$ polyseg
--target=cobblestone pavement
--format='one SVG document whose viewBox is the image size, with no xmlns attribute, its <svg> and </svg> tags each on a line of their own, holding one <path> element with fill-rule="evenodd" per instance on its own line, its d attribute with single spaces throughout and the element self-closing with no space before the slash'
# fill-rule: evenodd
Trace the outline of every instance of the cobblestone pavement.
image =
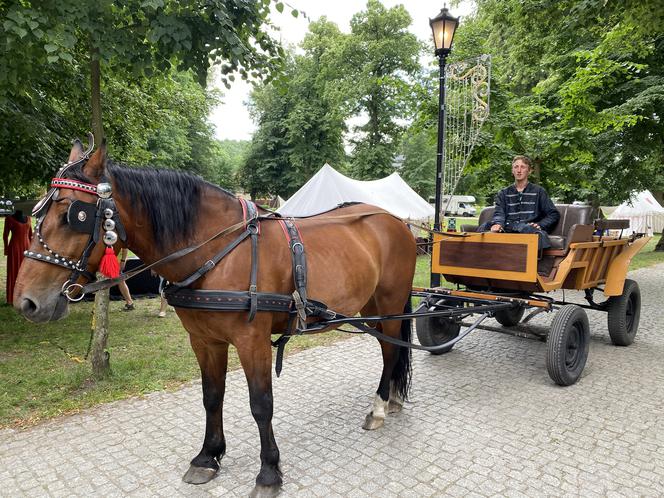
<svg viewBox="0 0 664 498">
<path fill-rule="evenodd" d="M 632 273 L 641 286 L 643 301 L 640 329 L 635 344 L 625 349 L 610 345 L 604 313 L 589 312 L 592 334 L 589 359 L 580 382 L 564 389 L 553 384 L 546 372 L 544 342 L 479 329 L 461 342 L 447 355 L 435 356 L 415 350 L 412 398 L 402 413 L 389 417 L 382 429 L 366 433 L 360 427 L 372 401 L 381 368 L 379 349 L 373 338 L 359 337 L 332 346 L 311 350 L 286 358 L 282 378 L 275 380 L 275 433 L 281 451 L 284 476 L 283 496 L 402 496 L 525 497 L 548 496 L 616 497 L 664 496 L 664 313 L 663 298 L 664 264 Z M 224 412 L 228 451 L 217 479 L 197 487 L 180 482 L 190 460 L 199 451 L 205 424 L 199 383 L 193 383 L 174 393 L 157 393 L 138 399 L 112 403 L 82 414 L 52 421 L 24 431 L 0 430 L 0 496 L 247 496 L 259 469 L 259 439 L 250 411 L 243 372 L 230 372 Z M 542 331 L 550 323 L 551 315 L 537 317 L 533 327 Z"/>
</svg>

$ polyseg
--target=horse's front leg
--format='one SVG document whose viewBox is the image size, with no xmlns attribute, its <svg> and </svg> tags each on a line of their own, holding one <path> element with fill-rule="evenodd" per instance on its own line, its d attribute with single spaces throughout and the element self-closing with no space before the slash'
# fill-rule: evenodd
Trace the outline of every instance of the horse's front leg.
<svg viewBox="0 0 664 498">
<path fill-rule="evenodd" d="M 207 344 L 192 337 L 191 344 L 199 363 L 202 377 L 203 401 L 206 412 L 206 426 L 204 442 L 201 451 L 191 462 L 190 468 L 183 477 L 183 481 L 192 484 L 203 484 L 214 478 L 219 469 L 219 463 L 225 452 L 226 446 L 223 428 L 223 404 L 228 356 L 228 344 Z"/>
<path fill-rule="evenodd" d="M 247 338 L 235 345 L 248 382 L 251 412 L 258 427 L 261 446 L 261 468 L 256 480 L 256 485 L 250 496 L 255 497 L 262 497 L 275 496 L 279 493 L 282 482 L 282 474 L 279 466 L 280 454 L 274 436 L 272 427 L 273 405 L 271 367 L 272 363 L 272 356 L 269 335 L 262 337 Z"/>
</svg>

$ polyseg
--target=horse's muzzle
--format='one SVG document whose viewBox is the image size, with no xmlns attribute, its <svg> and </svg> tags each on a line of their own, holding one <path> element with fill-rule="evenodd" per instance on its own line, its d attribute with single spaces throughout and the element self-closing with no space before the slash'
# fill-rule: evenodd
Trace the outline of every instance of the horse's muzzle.
<svg viewBox="0 0 664 498">
<path fill-rule="evenodd" d="M 50 299 L 38 299 L 28 295 L 24 295 L 14 302 L 15 309 L 28 320 L 35 323 L 41 323 L 58 320 L 64 317 L 68 314 L 68 300 L 63 296 L 59 294 L 55 297 Z"/>
</svg>

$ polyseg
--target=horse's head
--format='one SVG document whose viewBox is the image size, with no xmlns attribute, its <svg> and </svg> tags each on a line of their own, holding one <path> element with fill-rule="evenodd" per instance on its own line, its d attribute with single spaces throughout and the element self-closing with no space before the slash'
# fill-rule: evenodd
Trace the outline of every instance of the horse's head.
<svg viewBox="0 0 664 498">
<path fill-rule="evenodd" d="M 105 171 L 105 145 L 100 146 L 90 157 L 91 148 L 86 152 L 78 139 L 73 146 L 67 162 L 52 181 L 48 194 L 37 206 L 33 213 L 37 219 L 35 234 L 18 273 L 14 296 L 14 305 L 18 312 L 33 322 L 45 322 L 60 319 L 68 313 L 68 300 L 77 300 L 76 294 L 82 284 L 93 279 L 104 251 L 104 244 L 111 246 L 116 243 L 119 220 L 110 194 L 111 190 Z"/>
</svg>

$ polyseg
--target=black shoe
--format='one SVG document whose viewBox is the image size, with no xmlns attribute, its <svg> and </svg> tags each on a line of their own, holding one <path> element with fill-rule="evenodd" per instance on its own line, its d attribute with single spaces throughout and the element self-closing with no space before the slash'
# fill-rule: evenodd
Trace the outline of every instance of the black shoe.
<svg viewBox="0 0 664 498">
<path fill-rule="evenodd" d="M 133 311 L 135 308 L 135 307 L 133 303 L 131 304 L 125 304 L 124 308 L 121 310 L 127 312 L 129 311 Z"/>
</svg>

